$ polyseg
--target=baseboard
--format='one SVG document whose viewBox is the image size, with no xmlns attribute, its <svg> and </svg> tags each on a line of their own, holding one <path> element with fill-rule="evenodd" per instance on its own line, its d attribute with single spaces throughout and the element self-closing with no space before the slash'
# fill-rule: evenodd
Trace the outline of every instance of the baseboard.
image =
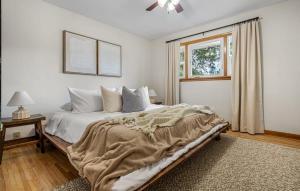
<svg viewBox="0 0 300 191">
<path fill-rule="evenodd" d="M 266 135 L 272 135 L 282 137 L 291 138 L 295 139 L 300 140 L 300 135 L 296 134 L 287 133 L 274 131 L 268 130 L 266 130 L 264 131 Z"/>
</svg>

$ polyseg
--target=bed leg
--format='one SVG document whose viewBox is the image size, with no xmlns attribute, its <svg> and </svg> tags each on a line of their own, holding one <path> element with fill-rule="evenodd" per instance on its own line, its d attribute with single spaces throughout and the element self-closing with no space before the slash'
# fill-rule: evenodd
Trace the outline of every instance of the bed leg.
<svg viewBox="0 0 300 191">
<path fill-rule="evenodd" d="M 216 141 L 220 141 L 221 139 L 221 137 L 219 133 L 215 138 Z"/>
</svg>

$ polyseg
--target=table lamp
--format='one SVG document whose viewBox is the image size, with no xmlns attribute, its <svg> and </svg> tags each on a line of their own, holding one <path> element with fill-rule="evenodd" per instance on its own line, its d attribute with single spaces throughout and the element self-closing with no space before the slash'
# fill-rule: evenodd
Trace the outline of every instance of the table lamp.
<svg viewBox="0 0 300 191">
<path fill-rule="evenodd" d="M 155 102 L 155 98 L 157 97 L 157 94 L 154 89 L 150 89 L 149 92 L 150 102 L 153 103 Z"/>
<path fill-rule="evenodd" d="M 34 102 L 27 92 L 25 91 L 16 91 L 12 97 L 11 98 L 7 105 L 8 106 L 18 106 L 18 110 L 14 111 L 12 114 L 12 118 L 15 119 L 22 119 L 29 118 L 30 116 L 29 112 L 23 106 L 27 105 L 34 104 Z"/>
</svg>

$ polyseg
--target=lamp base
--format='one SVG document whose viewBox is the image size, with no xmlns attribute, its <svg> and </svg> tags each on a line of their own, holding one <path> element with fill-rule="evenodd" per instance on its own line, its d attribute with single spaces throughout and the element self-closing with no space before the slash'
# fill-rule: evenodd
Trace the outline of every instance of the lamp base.
<svg viewBox="0 0 300 191">
<path fill-rule="evenodd" d="M 150 101 L 153 105 L 156 101 L 156 99 L 152 97 L 150 97 Z"/>
<path fill-rule="evenodd" d="M 21 106 L 17 109 L 19 110 L 14 111 L 12 114 L 12 119 L 23 119 L 30 118 L 30 114 L 29 114 L 28 110 L 27 110 L 23 107 Z"/>
</svg>

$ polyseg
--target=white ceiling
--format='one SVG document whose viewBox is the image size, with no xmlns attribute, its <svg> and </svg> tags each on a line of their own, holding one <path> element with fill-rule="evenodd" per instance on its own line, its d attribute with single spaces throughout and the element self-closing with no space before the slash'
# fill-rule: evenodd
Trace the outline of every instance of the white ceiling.
<svg viewBox="0 0 300 191">
<path fill-rule="evenodd" d="M 234 15 L 239 13 L 245 11 L 277 3 L 284 0 L 180 0 L 184 10 L 181 14 L 178 14 L 174 11 L 168 14 L 166 10 L 158 7 L 151 12 L 146 12 L 145 9 L 157 0 L 44 0 L 58 6 L 100 21 L 107 24 L 150 39 L 154 39 L 162 36 L 205 23 L 225 17 Z"/>
</svg>

